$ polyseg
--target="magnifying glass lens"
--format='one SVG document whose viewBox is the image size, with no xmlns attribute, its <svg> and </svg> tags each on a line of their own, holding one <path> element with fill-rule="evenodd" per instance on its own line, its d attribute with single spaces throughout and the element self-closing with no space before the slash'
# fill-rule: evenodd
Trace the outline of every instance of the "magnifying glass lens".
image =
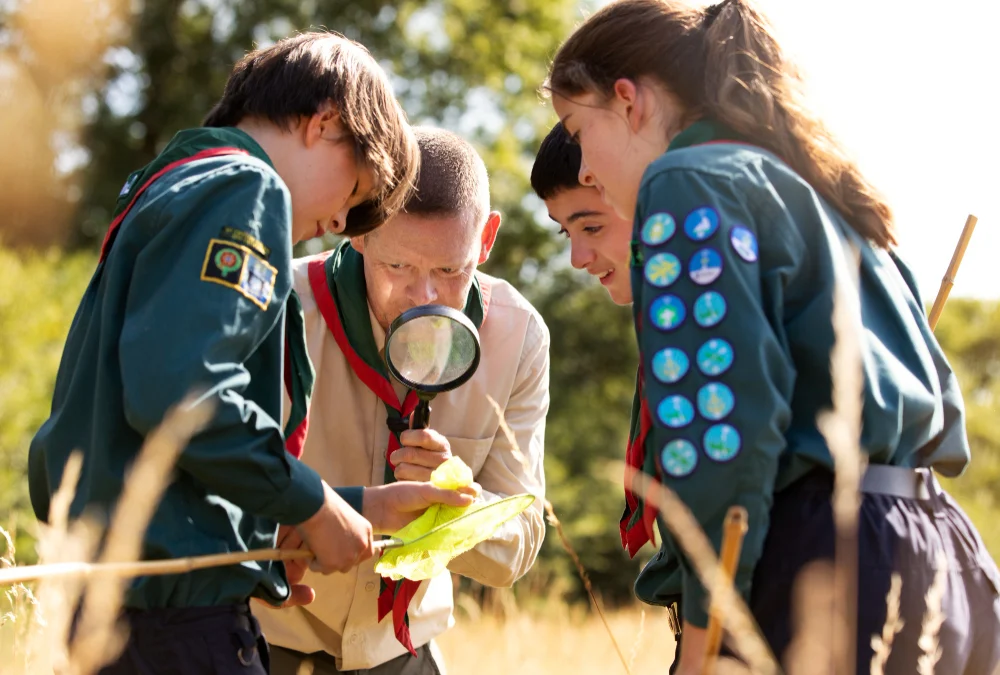
<svg viewBox="0 0 1000 675">
<path fill-rule="evenodd" d="M 444 316 L 426 315 L 416 317 L 397 327 L 393 332 L 387 346 L 387 358 L 403 380 L 421 387 L 439 388 L 461 379 L 473 365 L 477 355 L 477 338 L 465 325 Z"/>
</svg>

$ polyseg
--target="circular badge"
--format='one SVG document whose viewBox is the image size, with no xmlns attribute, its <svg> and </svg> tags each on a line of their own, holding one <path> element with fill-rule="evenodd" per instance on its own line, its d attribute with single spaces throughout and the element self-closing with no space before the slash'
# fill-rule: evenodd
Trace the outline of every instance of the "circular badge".
<svg viewBox="0 0 1000 675">
<path fill-rule="evenodd" d="M 717 231 L 719 224 L 719 216 L 715 209 L 706 206 L 695 209 L 686 216 L 684 223 L 684 230 L 686 235 L 693 241 L 703 241 L 709 238 Z"/>
<path fill-rule="evenodd" d="M 662 252 L 664 253 L 658 253 L 651 257 L 646 264 L 644 270 L 645 277 L 648 283 L 655 287 L 664 288 L 669 286 L 674 283 L 681 273 L 681 262 L 674 254 Z"/>
<path fill-rule="evenodd" d="M 731 413 L 735 405 L 735 398 L 730 388 L 725 384 L 714 382 L 704 386 L 698 391 L 697 400 L 698 411 L 706 420 L 717 421 L 722 420 Z"/>
<path fill-rule="evenodd" d="M 224 276 L 238 269 L 242 266 L 243 258 L 240 252 L 232 248 L 221 248 L 215 256 L 214 262 Z"/>
<path fill-rule="evenodd" d="M 641 238 L 644 244 L 648 246 L 657 246 L 662 244 L 669 240 L 674 234 L 676 230 L 676 225 L 673 217 L 667 212 L 652 214 L 644 223 L 641 233 Z"/>
<path fill-rule="evenodd" d="M 652 372 L 658 381 L 668 384 L 677 383 L 688 372 L 690 364 L 688 356 L 681 350 L 674 348 L 666 348 L 657 352 L 652 359 Z"/>
<path fill-rule="evenodd" d="M 690 401 L 684 397 L 679 395 L 673 395 L 665 398 L 660 402 L 657 408 L 657 414 L 661 422 L 668 427 L 675 429 L 681 428 L 690 424 L 694 418 L 694 410 Z"/>
<path fill-rule="evenodd" d="M 704 328 L 712 327 L 720 323 L 725 316 L 727 311 L 727 303 L 722 295 L 714 291 L 707 291 L 698 297 L 693 307 L 693 315 L 695 320 L 698 325 Z"/>
<path fill-rule="evenodd" d="M 694 445 L 689 441 L 682 439 L 675 439 L 666 444 L 660 454 L 660 461 L 662 472 L 674 477 L 683 477 L 691 474 L 697 466 L 698 454 Z"/>
<path fill-rule="evenodd" d="M 713 338 L 700 347 L 696 356 L 696 360 L 699 370 L 706 375 L 712 377 L 720 375 L 730 368 L 734 359 L 734 350 L 726 340 L 718 338 Z"/>
<path fill-rule="evenodd" d="M 678 327 L 684 320 L 686 316 L 686 309 L 683 303 L 678 297 L 669 294 L 660 296 L 653 301 L 650 306 L 650 318 L 654 326 L 659 329 L 665 331 L 671 331 Z"/>
<path fill-rule="evenodd" d="M 747 228 L 738 224 L 730 230 L 730 242 L 735 252 L 745 261 L 750 263 L 758 261 L 759 252 L 758 243 L 755 235 Z"/>
<path fill-rule="evenodd" d="M 705 432 L 703 439 L 704 451 L 709 458 L 718 462 L 725 462 L 734 458 L 739 452 L 741 448 L 741 439 L 737 430 L 729 424 L 719 424 L 711 427 Z"/>
<path fill-rule="evenodd" d="M 702 248 L 693 255 L 689 264 L 689 275 L 692 281 L 699 285 L 707 285 L 712 283 L 718 279 L 722 272 L 722 268 L 723 264 L 721 256 L 715 249 L 709 248 Z"/>
</svg>

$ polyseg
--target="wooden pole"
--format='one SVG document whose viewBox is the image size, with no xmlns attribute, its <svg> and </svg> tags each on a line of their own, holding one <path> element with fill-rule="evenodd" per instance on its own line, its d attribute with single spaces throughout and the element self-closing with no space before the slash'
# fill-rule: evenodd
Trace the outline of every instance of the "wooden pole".
<svg viewBox="0 0 1000 675">
<path fill-rule="evenodd" d="M 724 531 L 720 554 L 720 567 L 725 577 L 725 583 L 731 584 L 736 571 L 744 537 L 748 529 L 748 512 L 743 506 L 731 506 L 727 512 L 724 524 Z M 712 675 L 715 671 L 716 660 L 722 643 L 722 618 L 714 596 L 711 603 L 705 646 L 705 656 L 702 664 L 701 675 Z"/>
<path fill-rule="evenodd" d="M 970 214 L 968 217 L 946 272 L 942 280 L 940 288 L 930 311 L 929 318 L 929 324 L 932 330 L 935 328 L 956 278 L 957 272 L 965 253 L 978 220 L 975 216 Z"/>
</svg>

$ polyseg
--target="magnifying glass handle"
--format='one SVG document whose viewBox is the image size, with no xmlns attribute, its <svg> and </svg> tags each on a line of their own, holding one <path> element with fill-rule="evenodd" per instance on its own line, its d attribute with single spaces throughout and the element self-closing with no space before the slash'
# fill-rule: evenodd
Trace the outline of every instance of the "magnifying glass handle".
<svg viewBox="0 0 1000 675">
<path fill-rule="evenodd" d="M 412 429 L 423 429 L 429 426 L 430 407 L 428 401 L 422 399 L 416 406 L 412 413 Z"/>
</svg>

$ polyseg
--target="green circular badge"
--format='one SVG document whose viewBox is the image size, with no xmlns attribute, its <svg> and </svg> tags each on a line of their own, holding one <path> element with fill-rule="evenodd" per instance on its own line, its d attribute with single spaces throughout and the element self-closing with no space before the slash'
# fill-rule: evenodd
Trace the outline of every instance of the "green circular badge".
<svg viewBox="0 0 1000 675">
<path fill-rule="evenodd" d="M 225 275 L 237 270 L 242 266 L 243 259 L 242 255 L 238 250 L 231 248 L 222 248 L 216 254 L 214 258 L 214 262 L 221 272 Z"/>
<path fill-rule="evenodd" d="M 666 444 L 660 454 L 660 462 L 662 471 L 668 475 L 675 477 L 683 477 L 691 474 L 697 466 L 698 454 L 694 445 L 689 441 L 682 439 L 676 439 Z"/>
</svg>

